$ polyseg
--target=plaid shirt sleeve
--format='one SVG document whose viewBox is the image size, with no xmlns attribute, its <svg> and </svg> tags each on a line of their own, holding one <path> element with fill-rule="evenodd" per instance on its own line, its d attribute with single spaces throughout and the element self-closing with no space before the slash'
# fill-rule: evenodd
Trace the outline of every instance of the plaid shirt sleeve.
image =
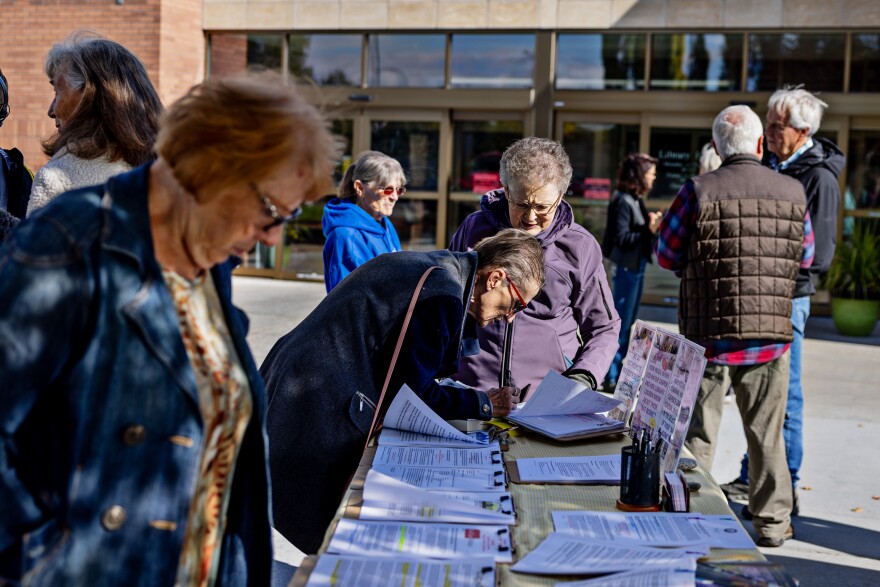
<svg viewBox="0 0 880 587">
<path fill-rule="evenodd" d="M 655 247 L 659 266 L 675 272 L 677 276 L 681 275 L 687 261 L 686 255 L 690 237 L 697 215 L 698 202 L 696 196 L 693 182 L 689 179 L 681 188 L 676 198 L 662 220 L 658 232 L 658 238 Z"/>
<path fill-rule="evenodd" d="M 804 230 L 803 251 L 800 268 L 805 269 L 809 269 L 811 266 L 814 259 L 815 251 L 815 238 L 809 212 L 808 210 L 805 215 L 804 224 Z"/>
</svg>

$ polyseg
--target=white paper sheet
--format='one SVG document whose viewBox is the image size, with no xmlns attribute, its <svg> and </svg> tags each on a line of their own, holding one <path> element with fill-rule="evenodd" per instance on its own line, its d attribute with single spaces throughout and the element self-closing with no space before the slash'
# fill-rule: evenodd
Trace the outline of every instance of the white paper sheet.
<svg viewBox="0 0 880 587">
<path fill-rule="evenodd" d="M 676 334 L 664 331 L 658 331 L 655 338 L 655 342 L 650 352 L 633 421 L 633 429 L 644 428 L 650 430 L 652 440 L 656 441 L 659 437 L 659 419 L 664 401 L 669 389 L 677 354 L 683 338 Z"/>
<path fill-rule="evenodd" d="M 459 523 L 515 524 L 513 512 L 512 499 L 509 493 L 473 492 L 475 493 L 429 491 L 409 485 L 370 469 L 367 474 L 363 492 L 363 502 L 359 519 Z"/>
<path fill-rule="evenodd" d="M 617 406 L 619 402 L 602 394 L 589 389 L 575 381 L 550 370 L 537 389 L 532 392 L 527 401 L 519 405 L 510 415 L 519 417 L 601 413 L 605 412 Z"/>
<path fill-rule="evenodd" d="M 492 447 L 496 450 L 500 450 L 498 443 L 489 443 L 489 434 L 482 431 L 467 433 L 468 440 L 455 439 L 429 435 L 383 427 L 378 439 L 378 444 L 386 446 L 423 446 L 428 447 L 441 446 L 463 448 L 479 448 L 483 446 Z"/>
<path fill-rule="evenodd" d="M 461 556 L 492 556 L 497 563 L 508 563 L 512 561 L 510 531 L 507 526 L 489 525 L 424 524 L 400 522 L 369 522 L 342 518 L 339 522 L 328 547 L 329 553 L 384 557 L 400 555 L 435 558 L 457 558 Z"/>
<path fill-rule="evenodd" d="M 637 400 L 649 354 L 656 334 L 656 328 L 640 320 L 636 320 L 635 324 L 632 329 L 627 353 L 615 388 L 614 399 L 620 403 L 620 407 L 611 410 L 607 416 L 623 423 L 627 423 L 636 406 Z"/>
<path fill-rule="evenodd" d="M 573 582 L 557 582 L 554 587 L 695 587 L 695 573 L 696 565 L 693 560 L 688 560 L 679 565 L 668 567 L 641 569 L 626 571 L 602 577 Z"/>
<path fill-rule="evenodd" d="M 629 570 L 639 566 L 675 566 L 704 556 L 709 550 L 700 546 L 668 549 L 633 546 L 624 546 L 553 532 L 540 545 L 511 567 L 511 571 L 536 574 L 594 574 Z"/>
<path fill-rule="evenodd" d="M 481 491 L 488 491 L 492 490 L 503 491 L 506 484 L 505 472 L 501 466 L 494 468 L 444 468 L 410 467 L 392 465 L 388 466 L 373 466 L 373 470 L 404 482 L 410 485 L 430 490 Z"/>
<path fill-rule="evenodd" d="M 752 549 L 756 546 L 734 516 L 725 515 L 711 515 L 695 513 L 636 513 L 581 511 L 553 511 L 552 516 L 556 532 L 564 533 L 624 545 L 665 546 L 680 546 L 702 544 L 712 548 L 741 549 Z"/>
<path fill-rule="evenodd" d="M 387 587 L 391 585 L 398 587 L 493 587 L 495 583 L 495 565 L 492 557 L 471 557 L 445 561 L 407 557 L 383 558 L 370 558 L 330 554 L 325 554 L 320 556 L 307 582 L 307 587 L 339 587 L 356 585 L 360 587 Z"/>
<path fill-rule="evenodd" d="M 418 467 L 458 467 L 495 468 L 502 463 L 501 451 L 488 448 L 417 447 L 378 446 L 372 466 L 394 465 Z"/>
<path fill-rule="evenodd" d="M 398 392 L 385 414 L 384 423 L 385 427 L 454 439 L 465 442 L 476 442 L 475 439 L 457 430 L 441 418 L 416 395 L 405 383 Z M 488 443 L 488 438 L 482 444 Z"/>
<path fill-rule="evenodd" d="M 618 454 L 593 457 L 589 456 L 572 457 L 532 458 L 523 458 L 515 460 L 521 481 L 532 481 L 579 482 L 601 484 L 619 484 L 621 479 L 621 456 Z"/>
<path fill-rule="evenodd" d="M 538 416 L 523 416 L 511 414 L 507 419 L 553 438 L 563 439 L 588 433 L 606 431 L 610 433 L 615 429 L 624 430 L 623 423 L 599 414 L 581 414 Z"/>
</svg>

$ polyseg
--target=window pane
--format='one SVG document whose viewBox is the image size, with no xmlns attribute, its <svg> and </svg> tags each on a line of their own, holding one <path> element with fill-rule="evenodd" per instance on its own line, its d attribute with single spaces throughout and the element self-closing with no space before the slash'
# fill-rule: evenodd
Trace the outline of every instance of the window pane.
<svg viewBox="0 0 880 587">
<path fill-rule="evenodd" d="M 850 132 L 849 147 L 847 155 L 847 185 L 844 200 L 846 210 L 859 209 L 880 209 L 880 131 L 862 131 L 854 130 Z"/>
<path fill-rule="evenodd" d="M 651 89 L 663 89 L 721 91 L 739 90 L 742 70 L 742 48 L 743 38 L 741 34 L 655 34 L 652 38 Z"/>
<path fill-rule="evenodd" d="M 370 86 L 401 87 L 443 87 L 445 79 L 445 35 L 435 35 L 379 34 L 369 36 L 368 65 L 368 82 Z"/>
<path fill-rule="evenodd" d="M 521 121 L 455 121 L 454 126 L 454 145 L 452 190 L 463 191 L 479 194 L 501 187 L 499 175 L 500 159 L 505 149 L 518 139 L 523 138 L 523 125 Z"/>
<path fill-rule="evenodd" d="M 328 34 L 324 35 L 289 35 L 289 72 L 298 77 L 312 80 L 319 85 L 359 86 L 361 82 L 361 63 L 362 35 L 345 35 Z"/>
<path fill-rule="evenodd" d="M 269 69 L 280 73 L 281 69 L 282 37 L 279 35 L 247 35 L 247 63 L 248 67 L 253 67 Z"/>
<path fill-rule="evenodd" d="M 460 88 L 479 87 L 529 88 L 533 86 L 534 55 L 535 38 L 532 34 L 488 35 L 466 34 L 455 34 L 452 39 L 451 86 Z"/>
<path fill-rule="evenodd" d="M 748 91 L 776 90 L 786 85 L 804 84 L 807 90 L 843 91 L 845 34 L 791 34 L 749 34 Z"/>
<path fill-rule="evenodd" d="M 588 89 L 592 90 L 615 89 L 633 90 L 644 88 L 645 56 L 645 35 L 639 34 L 620 35 L 616 34 L 560 34 L 557 43 L 557 60 L 556 89 Z"/>
<path fill-rule="evenodd" d="M 332 122 L 331 131 L 341 139 L 343 143 L 343 150 L 341 159 L 334 170 L 333 174 L 334 178 L 334 183 L 339 184 L 345 172 L 352 163 L 353 122 L 350 120 L 341 120 L 335 119 Z"/>
<path fill-rule="evenodd" d="M 699 158 L 703 145 L 712 141 L 711 129 L 672 129 L 651 129 L 650 140 L 650 154 L 658 159 L 657 177 L 648 198 L 674 198 L 684 183 L 689 179 L 697 174 L 699 170 Z"/>
<path fill-rule="evenodd" d="M 390 219 L 398 234 L 403 249 L 408 250 L 430 251 L 437 248 L 437 236 L 436 232 L 437 222 L 437 202 L 433 200 L 416 200 L 401 198 L 397 203 Z"/>
<path fill-rule="evenodd" d="M 407 180 L 407 190 L 436 191 L 438 186 L 438 162 L 440 131 L 440 124 L 436 122 L 418 122 L 375 121 L 371 122 L 371 149 L 382 152 L 398 160 L 403 167 Z"/>
<path fill-rule="evenodd" d="M 850 87 L 850 92 L 880 92 L 880 34 L 852 34 L 852 53 Z"/>
<path fill-rule="evenodd" d="M 566 122 L 563 127 L 563 137 L 562 142 L 571 160 L 573 167 L 573 176 L 567 195 L 567 201 L 574 206 L 598 200 L 607 201 L 614 188 L 618 164 L 627 153 L 637 151 L 639 143 L 639 127 L 635 125 L 623 125 L 610 123 Z M 604 219 L 600 218 L 596 227 L 598 231 L 593 233 L 600 236 L 604 228 Z M 586 227 L 592 231 L 592 226 Z"/>
</svg>

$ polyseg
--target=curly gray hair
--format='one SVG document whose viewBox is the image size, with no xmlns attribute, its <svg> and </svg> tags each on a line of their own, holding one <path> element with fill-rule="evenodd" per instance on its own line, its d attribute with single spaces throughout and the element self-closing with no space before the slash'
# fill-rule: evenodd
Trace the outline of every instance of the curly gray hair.
<svg viewBox="0 0 880 587">
<path fill-rule="evenodd" d="M 504 152 L 500 164 L 500 178 L 502 185 L 509 187 L 510 183 L 514 183 L 521 187 L 531 189 L 538 188 L 553 183 L 559 192 L 564 192 L 568 187 L 573 172 L 569 157 L 560 143 L 549 139 L 536 137 L 526 137 L 515 142 Z"/>
</svg>

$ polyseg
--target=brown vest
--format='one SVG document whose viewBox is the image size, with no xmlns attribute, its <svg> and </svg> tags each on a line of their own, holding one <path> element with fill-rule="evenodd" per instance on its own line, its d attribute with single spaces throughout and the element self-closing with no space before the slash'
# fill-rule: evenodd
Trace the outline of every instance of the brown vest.
<svg viewBox="0 0 880 587">
<path fill-rule="evenodd" d="M 791 301 L 802 254 L 806 205 L 803 187 L 799 182 L 762 166 L 755 156 L 737 155 L 727 159 L 718 170 L 693 179 L 699 208 L 695 226 L 688 245 L 687 262 L 680 285 L 679 327 L 687 338 L 792 341 Z"/>
</svg>

